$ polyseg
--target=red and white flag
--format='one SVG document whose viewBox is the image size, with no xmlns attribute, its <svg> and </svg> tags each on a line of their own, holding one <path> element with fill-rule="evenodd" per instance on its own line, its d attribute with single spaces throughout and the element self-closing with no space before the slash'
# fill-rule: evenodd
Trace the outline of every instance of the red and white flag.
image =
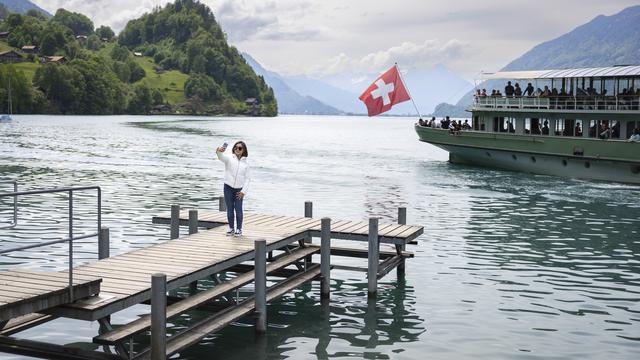
<svg viewBox="0 0 640 360">
<path fill-rule="evenodd" d="M 410 97 L 401 79 L 397 66 L 393 66 L 379 77 L 360 95 L 359 99 L 364 102 L 367 108 L 369 116 L 374 116 L 385 112 L 389 110 L 396 104 L 410 100 Z"/>
</svg>

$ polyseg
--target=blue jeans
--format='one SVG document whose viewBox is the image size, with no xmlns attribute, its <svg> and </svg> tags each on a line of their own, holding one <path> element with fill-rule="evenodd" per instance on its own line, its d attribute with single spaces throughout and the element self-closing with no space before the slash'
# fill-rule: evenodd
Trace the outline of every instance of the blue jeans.
<svg viewBox="0 0 640 360">
<path fill-rule="evenodd" d="M 234 229 L 234 210 L 235 212 L 235 217 L 237 220 L 237 229 L 242 229 L 243 215 L 243 199 L 239 199 L 235 196 L 242 190 L 240 189 L 233 188 L 225 183 L 224 186 L 224 194 L 225 202 L 227 210 L 227 217 L 230 229 Z"/>
</svg>

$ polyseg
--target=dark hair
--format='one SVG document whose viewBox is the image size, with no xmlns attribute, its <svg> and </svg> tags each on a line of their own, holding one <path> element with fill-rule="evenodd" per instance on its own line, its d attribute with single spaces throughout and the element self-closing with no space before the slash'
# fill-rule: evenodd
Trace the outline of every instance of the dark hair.
<svg viewBox="0 0 640 360">
<path fill-rule="evenodd" d="M 248 150 L 246 144 L 242 141 L 238 141 L 233 145 L 232 150 L 235 151 L 234 149 L 235 149 L 237 145 L 242 145 L 243 149 L 243 152 L 241 158 L 244 157 L 248 157 Z"/>
</svg>

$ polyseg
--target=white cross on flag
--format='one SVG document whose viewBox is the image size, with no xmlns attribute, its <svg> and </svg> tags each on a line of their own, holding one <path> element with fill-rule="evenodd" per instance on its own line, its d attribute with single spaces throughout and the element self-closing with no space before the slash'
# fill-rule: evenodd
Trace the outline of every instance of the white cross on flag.
<svg viewBox="0 0 640 360">
<path fill-rule="evenodd" d="M 374 116 L 387 111 L 391 109 L 393 105 L 409 100 L 411 100 L 399 74 L 397 66 L 393 66 L 379 77 L 360 95 L 359 99 L 364 102 L 367 108 L 369 116 Z"/>
</svg>

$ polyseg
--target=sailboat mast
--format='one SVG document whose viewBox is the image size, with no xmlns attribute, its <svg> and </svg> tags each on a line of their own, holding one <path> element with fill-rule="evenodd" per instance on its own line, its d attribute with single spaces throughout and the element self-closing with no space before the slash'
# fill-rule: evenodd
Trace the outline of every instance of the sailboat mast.
<svg viewBox="0 0 640 360">
<path fill-rule="evenodd" d="M 10 75 L 8 78 L 9 87 L 8 88 L 8 105 L 9 109 L 8 114 L 11 115 L 12 115 L 12 97 L 11 90 Z"/>
</svg>

